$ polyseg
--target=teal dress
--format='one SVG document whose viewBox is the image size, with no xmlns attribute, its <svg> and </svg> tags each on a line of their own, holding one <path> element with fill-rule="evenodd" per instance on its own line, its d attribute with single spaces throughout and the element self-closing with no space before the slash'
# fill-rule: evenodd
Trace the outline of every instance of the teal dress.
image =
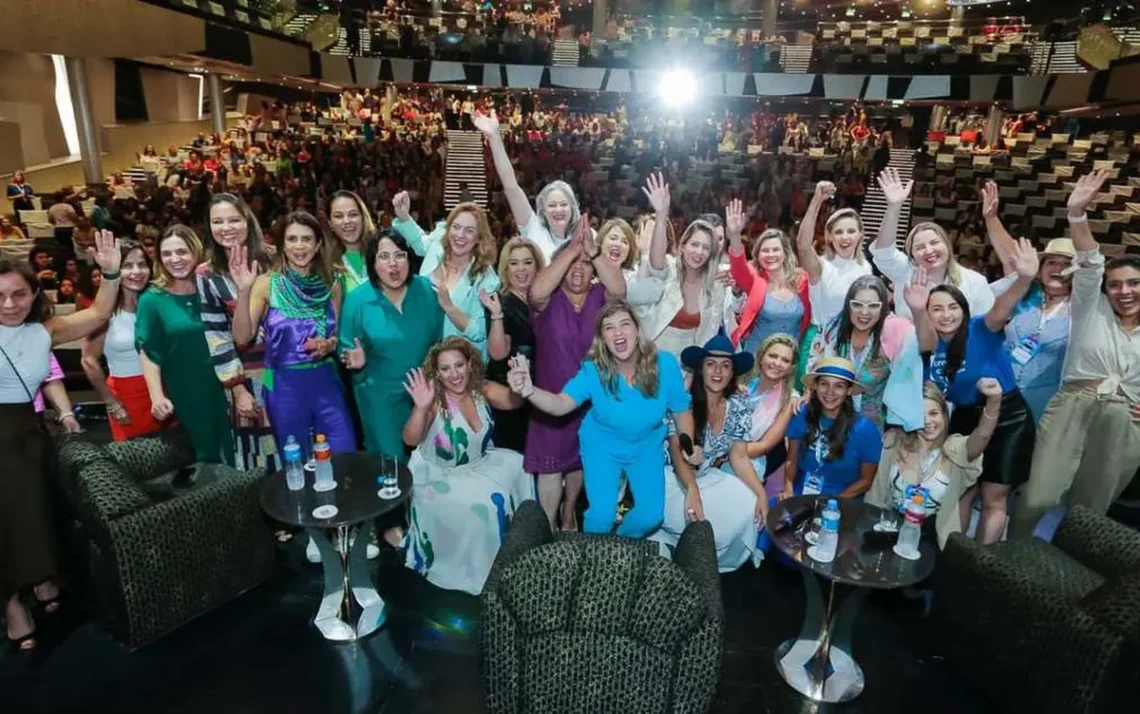
<svg viewBox="0 0 1140 714">
<path fill-rule="evenodd" d="M 353 388 L 362 422 L 366 450 L 406 458 L 402 435 L 403 428 L 411 414 L 412 404 L 402 385 L 408 370 L 421 366 L 431 346 L 437 341 L 442 329 L 443 313 L 431 284 L 426 278 L 415 276 L 410 279 L 401 309 L 397 309 L 381 290 L 370 283 L 362 284 L 345 298 L 340 317 L 339 342 L 341 350 L 353 348 L 358 338 L 365 353 L 365 366 L 352 374 Z"/>
</svg>

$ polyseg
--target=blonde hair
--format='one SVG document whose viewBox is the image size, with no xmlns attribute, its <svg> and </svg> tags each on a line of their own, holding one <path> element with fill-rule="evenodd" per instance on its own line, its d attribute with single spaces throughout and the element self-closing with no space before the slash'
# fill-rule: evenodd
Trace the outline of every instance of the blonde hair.
<svg viewBox="0 0 1140 714">
<path fill-rule="evenodd" d="M 637 216 L 632 225 L 635 236 L 640 236 L 646 224 L 651 221 L 656 222 L 656 215 L 653 213 L 642 213 Z M 677 239 L 672 221 L 666 220 L 666 235 L 668 252 L 672 253 L 677 245 Z"/>
<path fill-rule="evenodd" d="M 884 447 L 896 447 L 913 455 L 918 452 L 920 443 L 919 429 L 908 433 L 898 426 L 888 430 L 885 436 Z M 949 430 L 949 409 L 945 396 L 935 383 L 931 381 L 924 381 L 922 392 L 923 400 L 931 400 L 937 404 L 943 416 L 943 432 L 940 439 L 944 442 Z M 925 413 L 925 406 L 922 411 Z"/>
<path fill-rule="evenodd" d="M 795 278 L 798 265 L 790 238 L 785 232 L 779 229 L 767 229 L 755 239 L 752 249 L 752 260 L 757 272 L 763 274 L 767 272 L 759 265 L 759 251 L 762 244 L 769 240 L 775 239 L 779 240 L 785 254 L 784 265 L 784 277 L 787 283 L 792 287 L 796 286 Z"/>
<path fill-rule="evenodd" d="M 536 244 L 529 240 L 520 236 L 515 236 L 505 243 L 499 254 L 498 271 L 501 286 L 499 291 L 504 293 L 510 290 L 509 267 L 510 255 L 515 249 L 524 248 L 530 252 L 535 262 L 536 275 L 546 267 L 546 259 Z"/>
<path fill-rule="evenodd" d="M 452 254 L 450 231 L 453 223 L 461 213 L 471 213 L 476 219 L 477 244 L 473 253 L 469 276 L 474 280 L 478 279 L 486 269 L 495 265 L 496 251 L 496 241 L 491 231 L 485 211 L 477 204 L 473 202 L 464 202 L 455 206 L 446 218 L 443 240 L 443 252 L 445 265 L 450 259 Z"/>
<path fill-rule="evenodd" d="M 446 403 L 446 391 L 439 375 L 438 361 L 441 354 L 448 351 L 456 351 L 463 355 L 467 362 L 469 373 L 468 390 L 477 402 L 484 399 L 483 392 L 485 369 L 481 355 L 471 342 L 461 336 L 450 336 L 434 344 L 429 350 L 425 358 L 422 369 L 426 381 L 433 385 L 435 392 L 434 402 L 435 411 L 446 419 L 450 419 L 450 412 Z"/>
<path fill-rule="evenodd" d="M 742 382 L 746 384 L 761 377 L 761 359 L 773 346 L 784 346 L 790 349 L 792 353 L 791 364 L 787 374 L 781 384 L 781 411 L 787 407 L 790 402 L 795 391 L 795 383 L 799 353 L 798 341 L 792 336 L 785 333 L 774 333 L 761 342 L 756 351 L 753 367 Z"/>
<path fill-rule="evenodd" d="M 194 259 L 194 270 L 206 260 L 205 250 L 202 242 L 194 231 L 188 226 L 181 224 L 175 224 L 168 227 L 163 233 L 156 245 L 156 259 L 153 266 L 153 284 L 161 288 L 166 288 L 175 280 L 166 269 L 161 260 L 161 245 L 170 238 L 177 238 L 183 241 L 189 249 Z"/>
<path fill-rule="evenodd" d="M 635 232 L 628 222 L 620 218 L 612 218 L 604 223 L 597 232 L 596 242 L 600 249 L 605 236 L 612 231 L 616 231 L 624 241 L 629 248 L 627 256 L 621 265 L 622 269 L 631 269 L 637 265 L 640 255 Z"/>
<path fill-rule="evenodd" d="M 835 224 L 844 219 L 851 219 L 856 222 L 859 232 L 859 240 L 855 249 L 854 258 L 859 264 L 863 264 L 865 260 L 863 248 L 864 244 L 864 226 L 861 216 L 854 208 L 842 208 L 832 213 L 824 223 L 825 241 L 825 257 L 834 258 L 836 254 L 831 244 L 830 235 Z"/>
<path fill-rule="evenodd" d="M 720 260 L 720 252 L 714 226 L 706 221 L 698 219 L 690 223 L 682 234 L 677 245 L 678 262 L 677 279 L 683 283 L 685 266 L 679 255 L 683 247 L 698 233 L 707 233 L 710 241 L 710 250 L 707 262 L 704 267 L 704 274 L 702 282 L 702 291 L 711 299 L 712 293 L 716 285 L 717 270 Z"/>
<path fill-rule="evenodd" d="M 913 264 L 912 250 L 914 241 L 918 233 L 929 230 L 935 233 L 943 242 L 947 250 L 947 256 L 946 283 L 956 287 L 961 285 L 961 268 L 957 261 L 949 236 L 941 226 L 933 222 L 921 222 L 914 225 L 908 234 L 904 246 L 904 252 Z"/>
<path fill-rule="evenodd" d="M 621 376 L 616 360 L 605 343 L 603 336 L 604 323 L 607 318 L 620 313 L 625 313 L 631 318 L 638 330 L 637 343 L 635 347 L 636 371 L 635 375 L 636 379 L 635 386 L 647 397 L 654 398 L 658 392 L 659 378 L 656 346 L 642 336 L 640 322 L 631 307 L 625 301 L 615 301 L 607 304 L 598 315 L 595 327 L 595 333 L 587 358 L 595 363 L 603 388 L 610 394 L 617 397 Z"/>
</svg>

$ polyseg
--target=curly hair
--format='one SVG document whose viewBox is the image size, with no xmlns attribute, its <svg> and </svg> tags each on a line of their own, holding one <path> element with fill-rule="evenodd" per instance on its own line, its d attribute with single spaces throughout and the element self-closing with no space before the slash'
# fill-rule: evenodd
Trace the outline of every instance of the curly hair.
<svg viewBox="0 0 1140 714">
<path fill-rule="evenodd" d="M 600 380 L 606 391 L 616 398 L 619 396 L 619 381 L 621 377 L 617 362 L 607 346 L 603 337 L 604 322 L 608 318 L 623 312 L 629 316 L 638 330 L 637 343 L 635 347 L 636 371 L 636 386 L 646 397 L 656 398 L 659 382 L 656 346 L 644 338 L 639 320 L 628 304 L 623 301 L 615 301 L 607 304 L 598 315 L 595 328 L 595 334 L 587 358 L 593 361 L 598 371 Z"/>
<path fill-rule="evenodd" d="M 473 252 L 469 273 L 472 280 L 478 280 L 488 268 L 495 270 L 497 254 L 496 240 L 490 228 L 486 213 L 478 204 L 471 202 L 457 204 L 446 218 L 443 240 L 444 265 L 452 257 L 452 250 L 450 234 L 453 223 L 461 213 L 471 213 L 476 220 L 477 243 Z"/>
<path fill-rule="evenodd" d="M 435 393 L 435 410 L 447 420 L 450 414 L 446 402 L 446 392 L 438 371 L 438 362 L 441 354 L 448 351 L 458 351 L 465 359 L 468 365 L 469 373 L 468 390 L 477 402 L 484 400 L 483 389 L 485 378 L 485 369 L 482 358 L 475 346 L 465 338 L 457 336 L 450 336 L 433 345 L 424 360 L 423 371 L 425 379 L 434 385 Z"/>
</svg>

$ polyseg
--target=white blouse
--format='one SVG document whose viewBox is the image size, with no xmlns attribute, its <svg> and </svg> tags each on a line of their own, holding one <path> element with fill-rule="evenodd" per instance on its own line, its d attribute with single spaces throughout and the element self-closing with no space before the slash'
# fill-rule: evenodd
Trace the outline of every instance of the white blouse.
<svg viewBox="0 0 1140 714">
<path fill-rule="evenodd" d="M 809 295 L 812 323 L 821 328 L 826 327 L 833 318 L 843 310 L 846 295 L 852 284 L 860 277 L 872 274 L 870 262 L 837 257 L 820 257 L 821 271 L 819 282 L 814 284 L 809 283 Z"/>
<path fill-rule="evenodd" d="M 110 376 L 120 378 L 139 376 L 142 372 L 140 357 L 135 345 L 136 313 L 118 310 L 110 319 L 104 343 L 104 354 L 107 361 Z"/>
<path fill-rule="evenodd" d="M 895 314 L 913 321 L 913 316 L 903 296 L 903 288 L 911 279 L 915 266 L 907 255 L 893 243 L 885 248 L 876 248 L 872 243 L 870 250 L 875 265 L 893 283 L 895 295 Z M 961 281 L 956 287 L 963 293 L 969 306 L 971 317 L 981 316 L 987 313 L 994 303 L 995 295 L 988 282 L 983 275 L 974 270 L 959 266 Z M 930 283 L 931 288 L 940 283 Z"/>
<path fill-rule="evenodd" d="M 0 403 L 7 404 L 28 403 L 49 375 L 52 338 L 46 327 L 40 323 L 26 323 L 17 327 L 0 326 L 0 347 L 7 359 L 0 355 Z"/>
</svg>

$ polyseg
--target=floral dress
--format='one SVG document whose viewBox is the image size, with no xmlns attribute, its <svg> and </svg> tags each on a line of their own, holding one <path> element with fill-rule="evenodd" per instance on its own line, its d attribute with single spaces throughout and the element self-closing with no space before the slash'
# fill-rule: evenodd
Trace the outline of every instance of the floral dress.
<svg viewBox="0 0 1140 714">
<path fill-rule="evenodd" d="M 523 469 L 522 455 L 512 450 L 495 448 L 491 440 L 493 421 L 490 408 L 483 399 L 476 400 L 480 424 L 477 429 L 467 423 L 456 403 L 449 400 L 445 411 L 434 419 L 423 442 L 413 452 L 408 465 L 414 479 L 408 530 L 403 545 L 406 551 L 405 564 L 441 588 L 480 594 L 512 516 L 518 506 L 525 500 L 534 498 L 533 480 Z"/>
</svg>

